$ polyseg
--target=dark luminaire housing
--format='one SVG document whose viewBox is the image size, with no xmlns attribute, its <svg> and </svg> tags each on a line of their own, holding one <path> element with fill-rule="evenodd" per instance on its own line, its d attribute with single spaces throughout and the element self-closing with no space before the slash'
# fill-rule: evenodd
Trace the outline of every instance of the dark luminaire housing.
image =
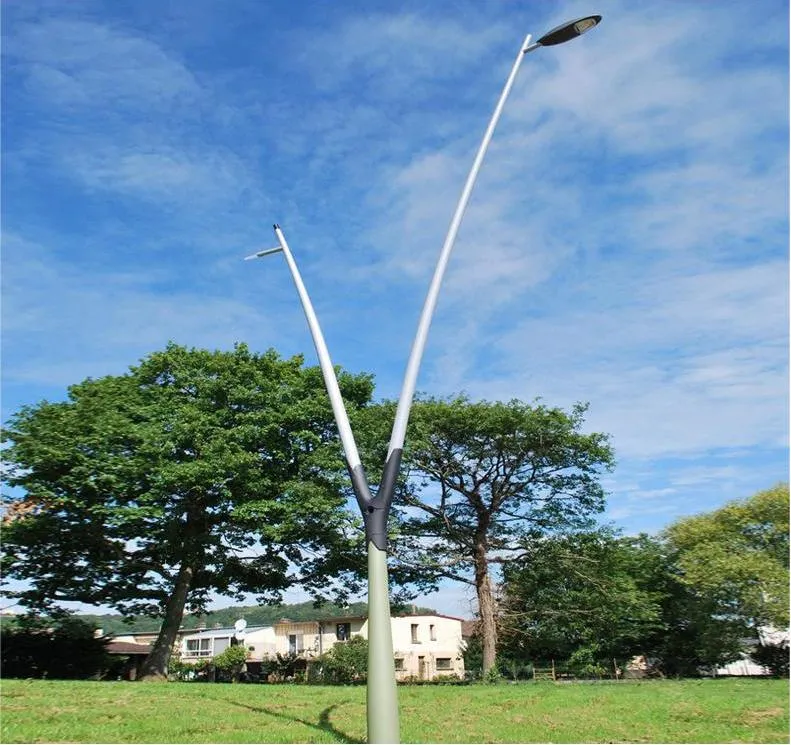
<svg viewBox="0 0 791 745">
<path fill-rule="evenodd" d="M 579 36 L 597 25 L 601 19 L 601 15 L 592 15 L 567 22 L 552 29 L 540 38 L 536 43 L 545 46 L 549 46 L 563 43 Z"/>
</svg>

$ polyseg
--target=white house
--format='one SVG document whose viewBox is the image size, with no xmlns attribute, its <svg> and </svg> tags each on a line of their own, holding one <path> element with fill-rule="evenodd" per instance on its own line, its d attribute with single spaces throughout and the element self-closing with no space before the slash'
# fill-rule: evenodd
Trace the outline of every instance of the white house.
<svg viewBox="0 0 791 745">
<path fill-rule="evenodd" d="M 429 681 L 437 676 L 454 674 L 462 678 L 464 674 L 462 628 L 462 619 L 439 614 L 395 616 L 391 618 L 394 655 L 397 679 L 413 678 Z M 308 660 L 319 656 L 330 649 L 334 644 L 347 641 L 354 636 L 368 637 L 368 622 L 366 616 L 329 618 L 318 621 L 291 621 L 284 619 L 274 626 L 276 650 L 280 654 L 296 653 Z"/>
<path fill-rule="evenodd" d="M 222 652 L 232 644 L 235 638 L 236 643 L 244 645 L 248 653 L 248 660 L 252 662 L 259 662 L 265 658 L 274 655 L 276 649 L 274 628 L 270 626 L 246 627 L 241 635 L 233 627 L 229 627 L 198 630 L 184 635 L 181 640 L 179 649 L 182 661 L 187 662 L 196 662 L 202 659 L 210 659 Z"/>
<path fill-rule="evenodd" d="M 368 622 L 365 616 L 332 617 L 316 621 L 291 621 L 284 619 L 273 626 L 246 627 L 240 636 L 235 627 L 212 628 L 190 631 L 180 630 L 174 648 L 180 655 L 182 661 L 191 663 L 211 659 L 233 644 L 243 644 L 248 654 L 248 670 L 255 670 L 258 663 L 277 654 L 297 654 L 307 662 L 325 653 L 337 643 L 343 643 L 355 636 L 368 637 Z M 396 675 L 398 679 L 414 678 L 428 681 L 443 674 L 464 677 L 462 619 L 441 614 L 413 614 L 391 617 L 391 624 Z M 151 644 L 158 634 L 152 632 L 115 636 L 112 641 L 140 644 Z"/>
</svg>

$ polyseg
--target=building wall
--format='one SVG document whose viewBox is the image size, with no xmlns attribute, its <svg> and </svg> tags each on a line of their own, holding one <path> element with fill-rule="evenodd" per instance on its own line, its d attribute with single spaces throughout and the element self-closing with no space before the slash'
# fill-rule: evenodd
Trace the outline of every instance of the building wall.
<svg viewBox="0 0 791 745">
<path fill-rule="evenodd" d="M 236 630 L 226 628 L 207 630 L 186 634 L 181 641 L 179 648 L 182 660 L 187 662 L 210 659 L 219 654 L 230 646 Z M 238 642 L 248 650 L 248 660 L 253 661 L 260 661 L 264 658 L 273 655 L 276 650 L 274 627 L 260 627 L 246 631 L 243 639 Z M 202 643 L 205 648 L 197 651 L 188 649 L 188 643 L 196 640 L 209 640 Z"/>
<path fill-rule="evenodd" d="M 267 657 L 274 656 L 276 649 L 276 639 L 274 627 L 270 626 L 252 630 L 246 634 L 243 642 L 248 651 L 248 656 L 251 661 L 260 661 Z"/>
<path fill-rule="evenodd" d="M 397 666 L 396 674 L 399 679 L 410 677 L 429 680 L 438 676 L 455 674 L 460 677 L 464 677 L 464 665 L 462 655 L 462 633 L 460 620 L 434 615 L 397 617 L 392 619 L 394 654 Z"/>
<path fill-rule="evenodd" d="M 276 641 L 276 653 L 287 654 L 292 650 L 293 642 L 296 641 L 296 651 L 307 657 L 315 657 L 327 652 L 337 641 L 348 641 L 338 639 L 338 624 L 348 625 L 348 638 L 358 635 L 363 634 L 364 619 L 354 618 L 350 619 L 333 619 L 322 621 L 289 622 L 285 621 L 275 624 L 274 629 Z M 296 636 L 296 640 L 289 638 Z"/>
<path fill-rule="evenodd" d="M 442 675 L 464 676 L 464 667 L 462 655 L 462 627 L 460 619 L 434 615 L 415 615 L 391 618 L 396 675 L 398 679 L 413 678 L 429 680 Z M 338 641 L 338 624 L 347 624 L 349 638 L 359 635 L 368 639 L 368 621 L 363 618 L 331 619 L 320 622 L 282 622 L 275 625 L 276 651 L 282 654 L 288 653 L 296 639 L 296 651 L 306 658 L 314 658 L 327 651 Z"/>
</svg>

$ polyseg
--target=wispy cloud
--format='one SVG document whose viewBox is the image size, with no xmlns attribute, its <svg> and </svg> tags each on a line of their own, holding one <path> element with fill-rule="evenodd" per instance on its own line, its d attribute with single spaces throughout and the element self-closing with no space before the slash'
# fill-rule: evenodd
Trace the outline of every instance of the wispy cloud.
<svg viewBox="0 0 791 745">
<path fill-rule="evenodd" d="M 523 36 L 589 11 L 581 2 L 513 4 L 459 2 L 450 10 L 420 3 L 320 4 L 298 15 L 277 4 L 235 3 L 231 13 L 203 0 L 185 6 L 32 0 L 4 6 L 4 358 L 8 406 L 53 395 L 81 376 L 118 371 L 169 339 L 204 346 L 229 345 L 236 340 L 310 354 L 311 343 L 283 262 L 243 264 L 240 256 L 269 244 L 271 222 L 283 224 L 318 310 L 334 360 L 347 368 L 374 372 L 380 394 L 395 397 L 429 277 L 481 135 Z M 735 496 L 787 471 L 788 165 L 788 8 L 769 0 L 750 4 L 631 3 L 612 0 L 599 29 L 565 46 L 538 50 L 526 58 L 484 165 L 449 266 L 418 387 L 438 395 L 465 389 L 475 397 L 591 401 L 589 427 L 612 433 L 620 464 L 610 487 L 612 512 L 637 529 Z"/>
<path fill-rule="evenodd" d="M 251 184 L 245 165 L 232 153 L 214 151 L 189 153 L 182 149 L 148 150 L 142 143 L 136 147 L 120 148 L 110 145 L 105 147 L 63 154 L 64 163 L 73 174 L 88 187 L 134 196 L 154 202 L 165 200 L 172 203 L 195 205 L 196 200 L 211 203 L 215 208 L 236 198 Z"/>
<path fill-rule="evenodd" d="M 171 111 L 174 101 L 193 102 L 201 96 L 200 86 L 185 64 L 164 51 L 159 45 L 138 35 L 100 23 L 78 20 L 47 19 L 17 24 L 5 43 L 4 52 L 13 70 L 21 68 L 29 92 L 59 105 L 93 109 L 103 112 L 121 107 L 134 109 L 137 116 L 142 114 L 141 107 L 150 114 Z"/>
<path fill-rule="evenodd" d="M 213 293 L 185 287 L 163 291 L 173 283 L 165 272 L 155 269 L 134 274 L 109 270 L 98 271 L 58 258 L 47 249 L 6 233 L 3 239 L 6 266 L 3 275 L 4 344 L 7 350 L 4 361 L 4 377 L 6 384 L 65 388 L 69 384 L 90 376 L 120 373 L 147 353 L 164 346 L 169 340 L 188 345 L 228 349 L 236 341 L 249 338 L 270 339 L 274 346 L 279 336 L 276 324 L 256 307 L 227 296 L 222 288 Z"/>
</svg>

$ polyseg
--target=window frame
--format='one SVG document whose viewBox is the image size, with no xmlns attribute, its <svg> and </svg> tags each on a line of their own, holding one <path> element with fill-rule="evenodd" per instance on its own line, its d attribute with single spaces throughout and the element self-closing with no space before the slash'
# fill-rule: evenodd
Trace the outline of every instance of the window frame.
<svg viewBox="0 0 791 745">
<path fill-rule="evenodd" d="M 337 641 L 345 642 L 350 640 L 351 636 L 351 622 L 343 622 L 341 623 L 336 623 L 336 627 L 335 634 Z M 343 635 L 340 633 L 343 629 Z"/>
<path fill-rule="evenodd" d="M 212 637 L 200 637 L 198 638 L 185 640 L 186 642 L 185 656 L 192 657 L 209 657 L 213 656 L 213 641 Z M 192 650 L 190 647 L 191 645 L 196 645 Z"/>
<path fill-rule="evenodd" d="M 435 660 L 435 667 L 437 671 L 453 671 L 453 662 L 452 658 L 438 657 Z"/>
</svg>

